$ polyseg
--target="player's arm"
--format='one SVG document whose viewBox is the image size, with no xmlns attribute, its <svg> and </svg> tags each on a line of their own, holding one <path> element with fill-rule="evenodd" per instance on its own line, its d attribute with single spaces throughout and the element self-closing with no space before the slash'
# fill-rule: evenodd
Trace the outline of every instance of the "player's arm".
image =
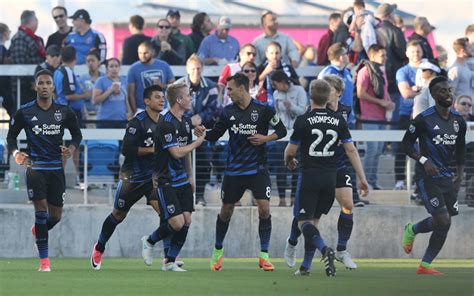
<svg viewBox="0 0 474 296">
<path fill-rule="evenodd" d="M 163 145 L 163 148 L 168 150 L 173 158 L 180 159 L 186 156 L 203 143 L 206 134 L 205 129 L 201 135 L 197 137 L 196 141 L 192 142 L 185 146 L 180 147 L 176 136 L 176 130 L 172 124 L 167 122 L 161 122 L 157 127 L 155 131 L 156 137 L 154 138 L 158 138 Z"/>
<path fill-rule="evenodd" d="M 422 164 L 425 170 L 428 175 L 434 175 L 438 173 L 438 168 L 426 157 L 420 154 L 415 147 L 415 142 L 424 131 L 425 133 L 425 124 L 422 116 L 418 115 L 411 123 L 403 138 L 401 145 L 402 145 L 402 148 L 409 157 Z"/>
<path fill-rule="evenodd" d="M 79 147 L 82 140 L 82 133 L 80 129 L 78 121 L 76 116 L 72 109 L 68 108 L 67 111 L 65 123 L 65 126 L 69 131 L 71 135 L 71 139 L 70 143 L 68 147 L 62 146 L 61 145 L 61 150 L 63 158 L 70 158 L 76 149 Z"/>
<path fill-rule="evenodd" d="M 207 131 L 205 135 L 205 140 L 213 142 L 217 141 L 226 131 L 228 127 L 228 123 L 227 116 L 225 110 L 223 110 L 217 120 L 214 126 L 211 130 Z M 205 131 L 205 129 L 201 129 L 197 128 L 195 130 L 195 135 L 199 137 L 202 131 Z M 200 131 L 197 134 L 196 131 Z"/>
<path fill-rule="evenodd" d="M 286 148 L 285 147 L 284 158 L 284 162 L 287 167 L 291 170 L 295 170 L 298 165 L 298 161 L 295 159 L 298 148 L 301 143 L 301 132 L 300 125 L 301 125 L 300 121 L 300 117 L 297 117 L 294 123 L 293 129 L 293 133 L 290 138 L 290 140 Z"/>
<path fill-rule="evenodd" d="M 193 174 L 192 165 L 191 154 L 187 154 L 184 158 L 184 163 L 185 169 L 187 173 L 189 182 L 190 182 L 193 192 L 195 191 L 195 182 Z"/>
<path fill-rule="evenodd" d="M 346 140 L 347 141 L 343 141 L 343 146 L 345 150 L 346 154 L 354 169 L 359 179 L 359 187 L 362 191 L 362 196 L 367 196 L 369 188 L 368 185 L 362 163 L 357 149 L 353 143 L 352 140 L 348 141 Z"/>
<path fill-rule="evenodd" d="M 139 143 L 142 138 L 141 128 L 139 123 L 136 119 L 132 119 L 127 125 L 124 137 L 123 136 L 122 153 L 127 158 L 133 159 L 137 157 L 146 155 L 154 153 L 154 147 L 140 147 Z"/>
<path fill-rule="evenodd" d="M 187 145 L 182 147 L 176 146 L 171 147 L 168 149 L 173 158 L 178 159 L 180 159 L 191 153 L 192 151 L 198 147 L 204 142 L 204 138 L 205 132 L 204 132 L 203 136 L 198 137 L 195 141 L 190 144 Z"/>
<path fill-rule="evenodd" d="M 28 156 L 27 154 L 18 150 L 17 142 L 17 138 L 22 129 L 25 127 L 25 122 L 23 117 L 22 110 L 18 110 L 15 114 L 13 119 L 11 120 L 11 124 L 7 136 L 7 141 L 8 151 L 12 153 L 16 163 L 20 165 L 24 163 Z"/>
<path fill-rule="evenodd" d="M 270 135 L 266 135 L 256 134 L 253 135 L 248 137 L 248 139 L 252 145 L 261 145 L 267 142 L 271 141 L 275 141 L 282 138 L 286 136 L 287 132 L 287 131 L 284 125 L 276 114 L 274 109 L 269 109 L 270 115 L 269 124 L 274 128 L 274 132 Z"/>
<path fill-rule="evenodd" d="M 454 187 L 457 193 L 459 191 L 461 183 L 463 178 L 463 174 L 465 162 L 466 146 L 465 136 L 466 132 L 466 124 L 464 120 L 463 120 L 459 122 L 460 127 L 458 136 L 456 140 L 455 152 L 456 164 L 456 177 L 454 181 Z"/>
</svg>

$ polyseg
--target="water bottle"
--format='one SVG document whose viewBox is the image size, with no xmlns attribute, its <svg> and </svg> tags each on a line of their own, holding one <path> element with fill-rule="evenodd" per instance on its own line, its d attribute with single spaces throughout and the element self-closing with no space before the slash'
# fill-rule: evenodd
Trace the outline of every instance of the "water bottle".
<svg viewBox="0 0 474 296">
<path fill-rule="evenodd" d="M 15 191 L 19 191 L 20 189 L 20 177 L 19 173 L 15 173 L 13 179 L 14 177 L 14 189 Z"/>
</svg>

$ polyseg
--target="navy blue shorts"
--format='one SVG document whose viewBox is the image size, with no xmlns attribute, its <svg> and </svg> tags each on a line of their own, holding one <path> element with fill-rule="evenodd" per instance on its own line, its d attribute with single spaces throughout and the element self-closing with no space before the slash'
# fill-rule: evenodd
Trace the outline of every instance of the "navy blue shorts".
<svg viewBox="0 0 474 296">
<path fill-rule="evenodd" d="M 188 182 L 187 184 L 177 187 L 173 187 L 169 184 L 163 185 L 158 186 L 155 190 L 157 194 L 159 202 L 161 217 L 166 220 L 174 216 L 180 215 L 184 212 L 194 212 L 194 198 L 191 186 Z"/>
<path fill-rule="evenodd" d="M 153 184 L 151 180 L 147 182 L 133 183 L 129 182 L 125 180 L 120 180 L 118 184 L 117 190 L 115 196 L 114 208 L 120 210 L 128 212 L 133 205 L 144 196 L 146 196 L 148 204 L 150 200 L 157 200 L 156 192 L 153 189 Z"/>
<path fill-rule="evenodd" d="M 327 214 L 333 205 L 335 199 L 336 177 L 336 171 L 332 172 L 303 172 L 299 175 L 293 212 L 294 216 L 300 221 L 306 220 L 319 219 L 323 214 Z"/>
<path fill-rule="evenodd" d="M 251 190 L 255 199 L 262 199 L 269 200 L 271 196 L 271 182 L 269 174 L 267 170 L 260 170 L 257 174 L 236 176 L 224 175 L 221 193 L 221 198 L 224 204 L 233 204 L 240 200 L 247 189 Z"/>
<path fill-rule="evenodd" d="M 347 168 L 343 168 L 338 170 L 337 171 L 336 188 L 343 188 L 345 187 L 352 188 L 351 178 Z"/>
<path fill-rule="evenodd" d="M 420 191 L 420 194 L 423 201 L 426 209 L 431 214 L 441 213 L 447 210 L 450 215 L 454 216 L 458 215 L 458 206 L 457 195 L 454 189 L 454 186 L 451 178 L 444 178 L 436 179 L 428 178 L 424 178 L 417 181 L 417 185 Z"/>
<path fill-rule="evenodd" d="M 48 170 L 35 169 L 28 167 L 26 171 L 26 182 L 28 197 L 30 201 L 38 200 L 47 199 L 47 202 L 53 206 L 62 207 L 64 203 L 65 195 L 65 177 L 63 168 L 58 169 Z"/>
</svg>

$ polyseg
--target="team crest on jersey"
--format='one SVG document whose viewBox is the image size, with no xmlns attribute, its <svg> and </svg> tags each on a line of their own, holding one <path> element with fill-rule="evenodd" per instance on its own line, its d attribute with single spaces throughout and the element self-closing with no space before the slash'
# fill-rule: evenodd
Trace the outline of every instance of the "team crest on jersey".
<svg viewBox="0 0 474 296">
<path fill-rule="evenodd" d="M 251 119 L 253 122 L 257 122 L 259 116 L 258 115 L 257 111 L 255 110 L 253 111 L 252 111 L 251 115 Z"/>
<path fill-rule="evenodd" d="M 175 211 L 175 206 L 173 205 L 168 205 L 167 208 L 167 210 L 169 214 L 173 214 Z"/>
<path fill-rule="evenodd" d="M 410 124 L 409 129 L 410 132 L 413 133 L 417 130 L 416 129 L 414 125 L 412 124 Z"/>
<path fill-rule="evenodd" d="M 186 133 L 189 134 L 190 132 L 190 127 L 188 122 L 185 122 Z"/>
<path fill-rule="evenodd" d="M 171 142 L 173 137 L 171 133 L 167 133 L 169 134 L 165 134 L 165 141 L 167 142 Z"/>
<path fill-rule="evenodd" d="M 28 189 L 28 195 L 29 199 L 32 199 L 34 197 L 34 193 L 33 189 Z"/>
<path fill-rule="evenodd" d="M 438 207 L 439 205 L 439 201 L 437 197 L 433 197 L 435 198 L 430 199 L 430 202 L 433 207 Z"/>
<path fill-rule="evenodd" d="M 118 206 L 119 208 L 123 208 L 125 205 L 125 200 L 123 199 L 118 199 Z"/>
<path fill-rule="evenodd" d="M 55 112 L 54 115 L 55 120 L 59 122 L 62 120 L 62 114 L 59 110 Z"/>
<path fill-rule="evenodd" d="M 130 134 L 135 134 L 136 132 L 136 128 L 130 127 L 129 126 L 128 131 Z"/>
<path fill-rule="evenodd" d="M 459 130 L 459 123 L 455 120 L 453 124 L 454 131 L 457 133 Z"/>
</svg>

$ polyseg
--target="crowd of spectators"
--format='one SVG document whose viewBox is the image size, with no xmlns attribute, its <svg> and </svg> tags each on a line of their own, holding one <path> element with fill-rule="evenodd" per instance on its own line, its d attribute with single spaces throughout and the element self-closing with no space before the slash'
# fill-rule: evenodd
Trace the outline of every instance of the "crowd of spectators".
<svg viewBox="0 0 474 296">
<path fill-rule="evenodd" d="M 272 11 L 263 11 L 260 20 L 263 31 L 252 43 L 241 45 L 232 35 L 232 19 L 227 16 L 218 17 L 215 28 L 209 15 L 202 11 L 193 17 L 189 36 L 181 33 L 181 13 L 173 8 L 156 22 L 156 33 L 153 37 L 144 35 L 145 21 L 140 15 L 133 15 L 129 21 L 130 36 L 124 40 L 122 57 L 107 57 L 105 35 L 91 28 L 92 19 L 88 11 L 80 9 L 70 16 L 66 8 L 59 6 L 52 9 L 51 15 L 57 26 L 57 31 L 48 36 L 46 46 L 40 36 L 36 35 L 38 20 L 34 11 L 26 10 L 21 14 L 20 25 L 12 38 L 8 50 L 4 45 L 10 39 L 11 31 L 6 24 L 0 23 L 0 64 L 37 64 L 37 70 L 48 69 L 54 73 L 56 100 L 70 106 L 80 120 L 93 119 L 104 121 L 96 123 L 98 128 L 123 127 L 125 121 L 144 108 L 143 89 L 155 83 L 163 88 L 175 82 L 176 78 L 188 85 L 193 98 L 192 119 L 194 124 L 203 124 L 210 129 L 221 107 L 231 103 L 226 90 L 226 78 L 241 71 L 249 77 L 251 96 L 275 108 L 287 127 L 291 129 L 295 118 L 304 112 L 308 102 L 306 86 L 310 80 L 334 74 L 343 79 L 345 86 L 340 103 L 353 108 L 348 120 L 350 127 L 370 130 L 407 129 L 410 119 L 434 103 L 427 87 L 430 80 L 437 75 L 447 75 L 453 87 L 456 100 L 455 108 L 464 114 L 467 120 L 472 120 L 472 101 L 474 94 L 474 24 L 466 28 L 464 37 L 455 39 L 453 45 L 456 56 L 455 63 L 446 68 L 440 49 L 431 47 L 427 37 L 435 30 L 426 17 L 418 16 L 413 21 L 414 34 L 405 39 L 405 26 L 402 18 L 396 15 L 397 4 L 382 3 L 375 11 L 368 10 L 363 0 L 355 0 L 353 6 L 341 12 L 331 13 L 328 17 L 328 29 L 316 45 L 304 46 L 279 30 L 278 16 Z M 18 81 L 16 77 L 0 76 L 0 100 L 10 116 L 16 109 L 17 88 L 21 90 L 21 104 L 27 103 L 35 98 L 32 77 L 22 76 Z M 381 142 L 367 142 L 364 162 L 369 183 L 373 189 L 382 189 L 377 182 L 378 159 L 386 145 Z M 196 175 L 203 182 L 198 185 L 197 197 L 203 200 L 203 187 L 209 180 L 209 162 L 216 148 L 210 144 L 201 147 L 204 158 L 196 160 L 207 168 Z M 396 189 L 405 189 L 405 156 L 396 146 L 391 145 L 396 157 L 395 163 Z M 204 65 L 222 65 L 222 72 L 218 80 L 202 76 Z M 309 77 L 298 77 L 295 67 L 323 66 L 323 70 Z M 186 65 L 187 76 L 180 78 L 174 76 L 170 65 Z M 286 174 L 278 179 L 280 197 L 284 206 Z M 88 73 L 77 77 L 74 72 L 74 65 L 87 64 Z M 127 76 L 119 76 L 121 64 L 130 66 Z M 283 144 L 272 148 L 279 159 L 284 149 Z M 68 25 L 67 18 L 72 19 L 73 26 Z"/>
</svg>

